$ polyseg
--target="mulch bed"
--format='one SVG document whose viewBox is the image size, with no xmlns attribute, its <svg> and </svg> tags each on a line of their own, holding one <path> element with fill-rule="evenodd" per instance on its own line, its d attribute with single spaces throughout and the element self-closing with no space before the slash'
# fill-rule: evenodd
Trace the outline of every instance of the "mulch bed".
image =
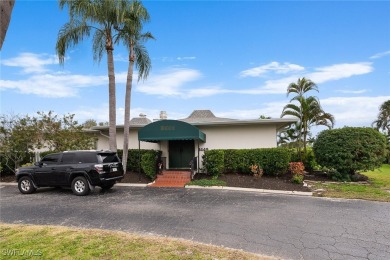
<svg viewBox="0 0 390 260">
<path fill-rule="evenodd" d="M 226 182 L 227 186 L 234 187 L 250 188 L 265 189 L 275 190 L 298 191 L 310 191 L 309 188 L 299 184 L 295 184 L 291 182 L 291 175 L 287 174 L 282 176 L 274 177 L 276 176 L 263 176 L 260 178 L 255 178 L 251 175 L 246 174 L 230 173 L 221 175 L 218 179 Z M 144 174 L 139 174 L 136 172 L 127 172 L 124 177 L 121 181 L 121 183 L 131 183 L 146 184 L 153 181 Z M 304 180 L 323 181 L 327 181 L 331 180 L 325 175 L 320 173 L 314 173 L 316 174 L 306 175 Z M 5 176 L 0 176 L 1 182 L 15 182 L 15 176 L 11 175 Z M 202 174 L 196 174 L 194 179 L 211 179 L 211 176 L 206 175 Z"/>
</svg>

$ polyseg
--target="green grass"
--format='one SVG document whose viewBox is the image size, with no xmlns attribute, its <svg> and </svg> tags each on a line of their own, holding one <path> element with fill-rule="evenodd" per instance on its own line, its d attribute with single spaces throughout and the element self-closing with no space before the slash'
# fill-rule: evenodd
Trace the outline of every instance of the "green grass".
<svg viewBox="0 0 390 260">
<path fill-rule="evenodd" d="M 137 235 L 121 232 L 92 229 L 79 229 L 62 227 L 50 226 L 14 225 L 0 223 L 0 241 L 1 255 L 4 257 L 17 256 L 18 259 L 29 259 L 35 256 L 44 259 L 276 259 L 272 257 L 261 256 L 241 251 L 175 239 Z"/>
<path fill-rule="evenodd" d="M 321 196 L 342 198 L 359 199 L 371 200 L 378 201 L 390 202 L 390 165 L 385 164 L 380 168 L 376 170 L 362 173 L 370 178 L 368 184 L 350 183 L 334 183 L 328 184 L 322 183 L 318 183 L 315 185 L 315 189 L 325 189 L 325 191 Z"/>
<path fill-rule="evenodd" d="M 194 180 L 188 183 L 187 185 L 207 186 L 226 186 L 226 182 L 221 180 L 211 179 L 201 179 L 199 180 Z"/>
</svg>

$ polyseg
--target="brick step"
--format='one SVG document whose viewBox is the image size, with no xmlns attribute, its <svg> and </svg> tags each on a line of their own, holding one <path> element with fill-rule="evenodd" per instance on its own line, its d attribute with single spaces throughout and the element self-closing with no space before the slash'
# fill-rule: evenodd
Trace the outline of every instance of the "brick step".
<svg viewBox="0 0 390 260">
<path fill-rule="evenodd" d="M 163 171 L 163 175 L 157 175 L 157 177 L 154 183 L 148 186 L 151 187 L 184 187 L 186 183 L 190 182 L 191 178 L 190 177 L 190 172 L 186 171 Z"/>
</svg>

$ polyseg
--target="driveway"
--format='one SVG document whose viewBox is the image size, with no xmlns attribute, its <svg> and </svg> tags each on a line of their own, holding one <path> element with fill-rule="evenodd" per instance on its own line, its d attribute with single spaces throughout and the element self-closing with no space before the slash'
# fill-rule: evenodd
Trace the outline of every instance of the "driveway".
<svg viewBox="0 0 390 260">
<path fill-rule="evenodd" d="M 116 187 L 111 191 L 103 193 L 97 188 L 91 195 L 84 197 L 74 196 L 70 190 L 52 189 L 42 189 L 31 195 L 21 195 L 15 186 L 1 186 L 1 212 L 0 221 L 6 223 L 45 224 L 89 228 L 98 228 L 182 238 L 190 240 L 233 248 L 290 259 L 390 259 L 390 203 L 369 202 L 358 200 L 345 200 L 270 194 L 250 192 L 219 190 L 161 188 Z"/>
</svg>

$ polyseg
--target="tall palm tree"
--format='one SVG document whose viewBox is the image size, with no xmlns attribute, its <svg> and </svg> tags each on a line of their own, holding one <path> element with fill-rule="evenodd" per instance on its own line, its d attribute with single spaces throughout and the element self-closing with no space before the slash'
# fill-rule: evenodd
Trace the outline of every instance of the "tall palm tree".
<svg viewBox="0 0 390 260">
<path fill-rule="evenodd" d="M 387 100 L 381 105 L 379 109 L 379 113 L 377 119 L 372 124 L 372 126 L 378 130 L 382 130 L 387 136 L 389 140 L 390 134 L 390 100 Z"/>
<path fill-rule="evenodd" d="M 327 126 L 328 128 L 332 128 L 334 125 L 334 117 L 329 113 L 324 112 L 321 106 L 319 101 L 316 97 L 310 96 L 306 98 L 298 95 L 292 99 L 292 103 L 287 104 L 283 109 L 281 117 L 289 115 L 298 118 L 302 129 L 298 132 L 302 135 L 302 141 L 304 152 L 306 155 L 307 138 L 310 132 L 310 127 L 314 125 L 318 126 L 319 125 Z"/>
<path fill-rule="evenodd" d="M 59 5 L 62 10 L 66 5 L 68 8 L 70 20 L 60 29 L 56 45 L 56 50 L 60 63 L 64 63 L 67 49 L 76 45 L 86 37 L 89 37 L 93 31 L 93 46 L 94 60 L 100 62 L 105 49 L 107 56 L 107 62 L 109 86 L 109 144 L 110 150 L 117 151 L 116 136 L 116 104 L 115 81 L 113 54 L 115 37 L 115 29 L 120 21 L 119 16 L 126 8 L 129 2 L 125 0 L 120 1 L 104 0 L 97 0 L 93 1 L 83 0 L 60 0 Z"/>
<path fill-rule="evenodd" d="M 289 84 L 289 85 L 287 88 L 287 96 L 292 93 L 296 93 L 298 97 L 299 96 L 302 96 L 309 91 L 314 90 L 318 92 L 318 88 L 316 84 L 312 81 L 304 77 L 302 78 L 303 79 L 299 78 L 296 84 L 295 82 Z"/>
<path fill-rule="evenodd" d="M 145 33 L 141 33 L 144 23 L 149 21 L 150 17 L 146 9 L 141 2 L 135 0 L 131 4 L 128 11 L 125 16 L 123 28 L 117 30 L 120 30 L 119 38 L 127 47 L 129 51 L 129 64 L 126 84 L 125 103 L 124 126 L 124 134 L 123 153 L 122 157 L 124 172 L 127 170 L 127 164 L 129 141 L 130 113 L 132 84 L 134 64 L 138 70 L 138 81 L 142 79 L 146 79 L 149 73 L 151 66 L 151 61 L 147 51 L 143 43 L 150 39 L 154 39 L 153 35 L 149 32 Z"/>
</svg>

